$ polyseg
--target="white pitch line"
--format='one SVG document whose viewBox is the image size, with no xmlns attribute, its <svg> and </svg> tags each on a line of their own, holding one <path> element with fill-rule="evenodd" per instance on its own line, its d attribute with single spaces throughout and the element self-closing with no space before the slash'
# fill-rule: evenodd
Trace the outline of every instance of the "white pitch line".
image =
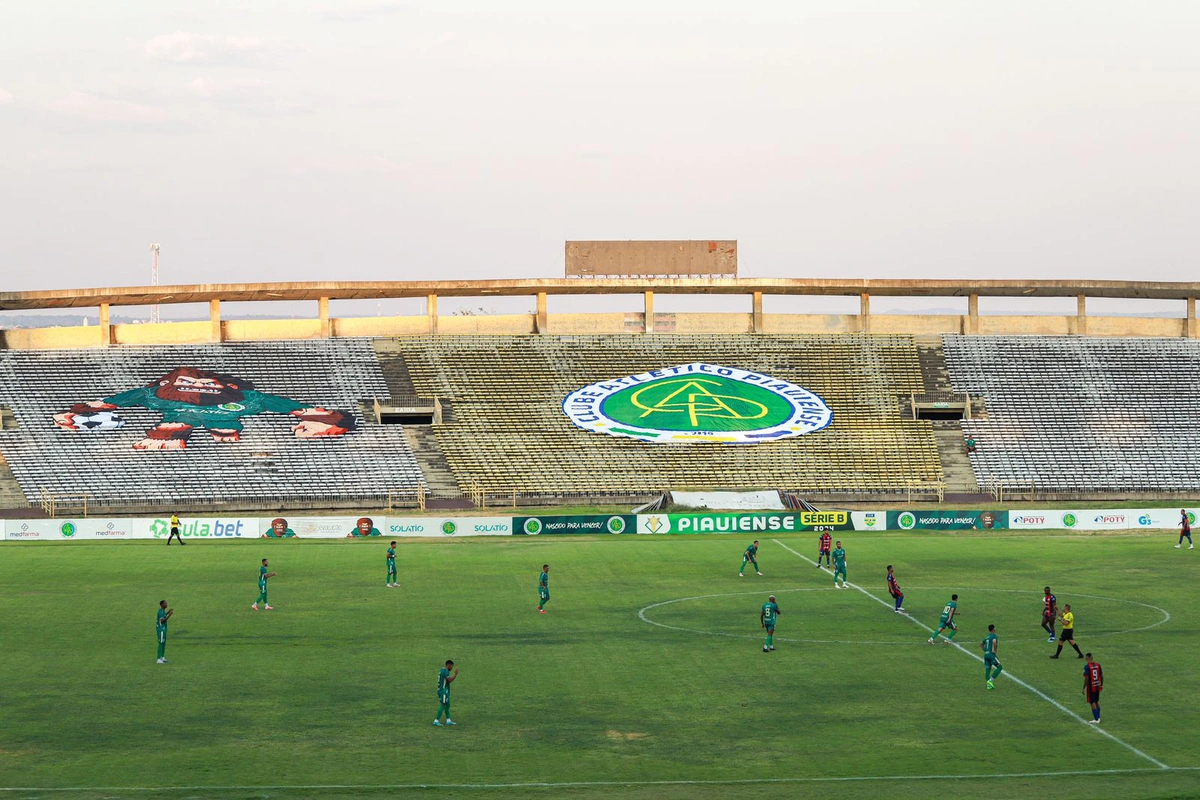
<svg viewBox="0 0 1200 800">
<path fill-rule="evenodd" d="M 310 791 L 448 790 L 480 790 L 597 788 L 796 784 L 915 781 L 942 781 L 1045 778 L 1079 776 L 1093 777 L 1115 775 L 1162 774 L 1163 770 L 1170 772 L 1196 772 L 1200 767 L 1165 767 L 1161 769 L 1145 768 L 1120 768 L 1112 769 L 948 775 L 827 776 L 713 780 L 696 779 L 662 780 L 477 783 L 438 784 L 434 783 L 382 784 L 235 785 L 231 786 L 209 785 L 141 787 L 136 786 L 70 787 L 0 787 L 0 793 L 33 792 L 47 793 L 118 792 L 176 793 L 181 792 Z"/>
<path fill-rule="evenodd" d="M 1168 765 L 1149 755 L 1097 725 L 1090 724 L 1080 716 L 1053 698 L 1006 670 L 1003 674 L 1011 680 L 1052 705 L 1087 728 L 1100 734 L 1161 769 L 1171 769 Z M 856 590 L 887 608 L 894 610 L 893 606 L 867 590 L 855 584 L 849 584 Z M 807 562 L 818 566 L 823 571 L 830 571 L 778 540 L 772 540 L 781 547 Z M 961 652 L 983 663 L 983 658 L 951 640 L 950 644 Z M 903 614 L 906 618 L 930 634 L 934 633 L 934 629 L 929 627 L 911 615 Z"/>
</svg>

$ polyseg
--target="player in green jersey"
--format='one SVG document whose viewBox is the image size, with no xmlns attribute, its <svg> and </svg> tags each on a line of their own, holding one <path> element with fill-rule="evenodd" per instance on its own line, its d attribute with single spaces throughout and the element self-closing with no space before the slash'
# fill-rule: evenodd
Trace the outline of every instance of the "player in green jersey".
<svg viewBox="0 0 1200 800">
<path fill-rule="evenodd" d="M 444 715 L 446 725 L 455 725 L 450 716 L 450 684 L 458 677 L 458 669 L 454 667 L 454 661 L 447 660 L 444 667 L 439 671 L 437 689 L 439 708 L 433 722 L 433 726 L 442 726 L 441 719 Z"/>
<path fill-rule="evenodd" d="M 538 586 L 539 598 L 537 609 L 540 613 L 545 614 L 546 612 L 544 607 L 550 598 L 548 587 L 548 576 L 549 564 L 544 564 L 540 573 Z"/>
<path fill-rule="evenodd" d="M 945 630 L 949 629 L 950 633 L 945 637 L 944 642 L 949 643 L 957 633 L 957 628 L 954 619 L 958 612 L 957 605 L 958 594 L 953 594 L 950 602 L 945 606 L 939 621 L 939 626 L 928 642 L 932 645 L 940 634 Z"/>
<path fill-rule="evenodd" d="M 387 577 L 387 587 L 391 588 L 395 587 L 399 587 L 395 558 L 396 541 L 392 541 L 386 553 Z"/>
<path fill-rule="evenodd" d="M 755 540 L 746 550 L 744 554 L 744 558 L 742 566 L 739 572 L 739 577 L 744 577 L 744 570 L 748 564 L 753 564 L 758 575 L 761 576 L 763 575 L 759 569 L 756 556 L 759 546 L 759 541 Z"/>
<path fill-rule="evenodd" d="M 846 552 L 840 540 L 836 542 L 836 547 L 832 554 L 834 565 L 833 573 L 834 579 L 834 586 L 838 589 L 838 577 L 841 576 L 841 588 L 849 588 L 846 579 L 847 575 L 846 566 Z"/>
<path fill-rule="evenodd" d="M 763 652 L 774 651 L 773 638 L 777 617 L 781 613 L 776 601 L 775 595 L 771 595 L 766 603 L 763 603 L 760 614 L 760 621 L 763 628 L 768 632 L 763 647 Z"/>
<path fill-rule="evenodd" d="M 165 657 L 165 651 L 167 634 L 168 620 L 173 614 L 173 609 L 168 609 L 168 604 L 166 600 L 162 600 L 159 605 L 156 622 L 156 630 L 158 642 L 157 659 L 157 664 L 164 664 L 168 663 Z"/>
<path fill-rule="evenodd" d="M 1003 669 L 997 657 L 998 647 L 998 638 L 995 632 L 995 625 L 991 623 L 988 627 L 988 635 L 979 643 L 984 652 L 985 676 L 987 689 L 991 690 L 995 688 L 993 680 L 1000 675 Z M 994 666 L 994 673 L 991 671 Z"/>
<path fill-rule="evenodd" d="M 252 607 L 253 610 L 259 610 L 258 603 L 262 602 L 267 610 L 273 610 L 273 607 L 269 605 L 267 584 L 268 580 L 277 574 L 274 572 L 268 572 L 268 561 L 265 557 L 261 563 L 259 579 L 259 595 Z"/>
</svg>

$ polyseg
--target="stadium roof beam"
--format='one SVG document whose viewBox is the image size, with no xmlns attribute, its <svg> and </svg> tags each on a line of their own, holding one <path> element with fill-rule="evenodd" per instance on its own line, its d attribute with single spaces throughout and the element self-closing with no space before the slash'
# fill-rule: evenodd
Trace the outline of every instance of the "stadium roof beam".
<svg viewBox="0 0 1200 800">
<path fill-rule="evenodd" d="M 1184 300 L 1200 296 L 1200 282 L 1037 280 L 974 280 L 820 279 L 773 278 L 581 279 L 538 279 L 431 281 L 247 283 L 95 288 L 37 291 L 0 292 L 0 310 L 60 309 L 114 306 L 224 302 L 373 299 L 447 297 L 630 294 L 743 294 L 837 296 L 879 296 L 1088 297 Z"/>
</svg>

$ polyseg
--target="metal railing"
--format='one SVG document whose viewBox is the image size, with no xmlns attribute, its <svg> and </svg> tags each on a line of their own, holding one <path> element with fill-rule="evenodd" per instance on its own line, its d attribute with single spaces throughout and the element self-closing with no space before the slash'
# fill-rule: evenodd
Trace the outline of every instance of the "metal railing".
<svg viewBox="0 0 1200 800">
<path fill-rule="evenodd" d="M 411 499 L 412 503 L 422 512 L 426 510 L 429 491 L 424 482 L 420 480 L 415 488 L 389 489 L 387 495 L 387 511 L 391 512 L 399 508 L 413 507 L 403 501 Z"/>
<path fill-rule="evenodd" d="M 88 514 L 89 497 L 86 493 L 76 494 L 56 494 L 42 487 L 39 491 L 39 504 L 43 512 L 52 517 L 60 515 L 72 515 L 77 514 L 85 518 Z"/>
</svg>

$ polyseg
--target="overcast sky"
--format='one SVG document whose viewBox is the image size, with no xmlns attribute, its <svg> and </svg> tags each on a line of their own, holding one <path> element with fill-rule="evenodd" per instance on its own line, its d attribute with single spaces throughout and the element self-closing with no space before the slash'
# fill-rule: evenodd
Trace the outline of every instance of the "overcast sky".
<svg viewBox="0 0 1200 800">
<path fill-rule="evenodd" d="M 533 1 L 319 0 L 8 2 L 0 5 L 0 258 L 4 290 L 149 283 L 149 242 L 162 242 L 163 283 L 288 280 L 561 277 L 565 239 L 736 238 L 743 276 L 888 277 L 1036 277 L 1195 280 L 1200 193 L 1200 3 L 878 2 Z"/>
</svg>

